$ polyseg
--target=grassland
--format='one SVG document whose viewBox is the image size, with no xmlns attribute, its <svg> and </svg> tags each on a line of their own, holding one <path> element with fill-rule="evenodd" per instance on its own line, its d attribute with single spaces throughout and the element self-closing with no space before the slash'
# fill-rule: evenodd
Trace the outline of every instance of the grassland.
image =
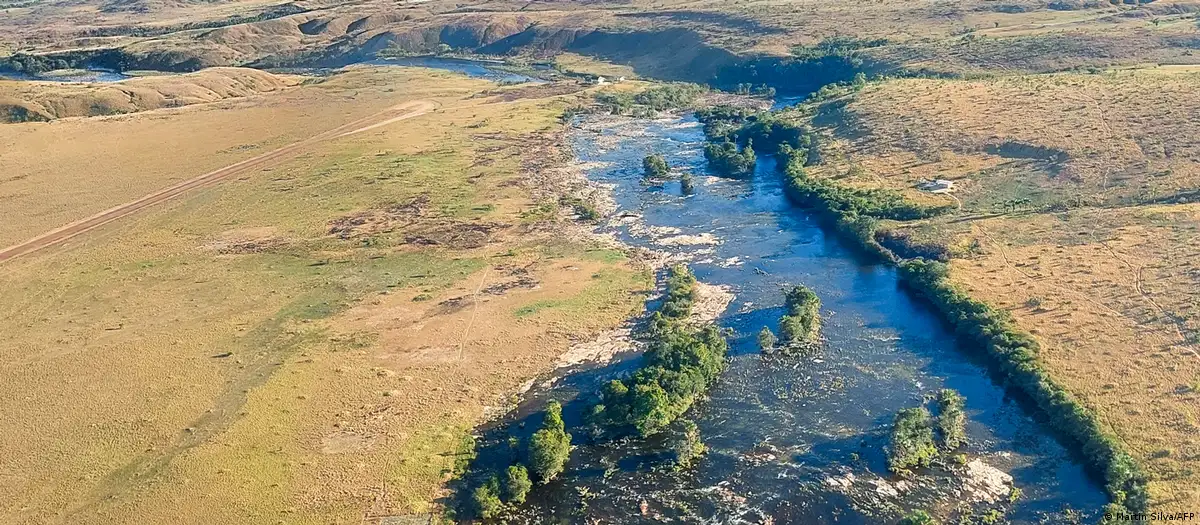
<svg viewBox="0 0 1200 525">
<path fill-rule="evenodd" d="M 894 189 L 922 202 L 956 204 L 957 211 L 934 219 L 894 225 L 916 242 L 950 246 L 951 279 L 975 297 L 1012 313 L 1018 325 L 1043 343 L 1040 358 L 1053 377 L 1099 414 L 1101 421 L 1125 443 L 1153 477 L 1150 487 L 1154 508 L 1168 510 L 1200 504 L 1200 410 L 1200 307 L 1193 293 L 1200 284 L 1200 209 L 1196 201 L 1200 178 L 1197 122 L 1185 116 L 1200 103 L 1193 87 L 1200 76 L 1191 68 L 1170 67 L 1100 73 L 1002 77 L 984 80 L 894 80 L 871 85 L 856 94 L 823 102 L 810 116 L 826 138 L 817 175 L 838 178 L 843 184 Z M 953 179 L 957 189 L 949 195 L 932 195 L 915 189 L 920 179 Z"/>
<path fill-rule="evenodd" d="M 574 96 L 474 96 L 496 86 L 447 74 L 389 68 L 351 72 L 269 95 L 123 116 L 4 126 L 8 154 L 39 160 L 45 167 L 24 179 L 3 234 L 10 241 L 249 154 L 240 144 L 286 142 L 413 99 L 441 103 L 436 112 L 312 146 L 292 160 L 155 207 L 51 248 L 0 265 L 2 335 L 0 373 L 9 395 L 0 404 L 0 521 L 7 523 L 357 523 L 435 509 L 439 492 L 465 436 L 489 407 L 503 406 L 518 385 L 546 370 L 575 339 L 610 328 L 640 308 L 648 277 L 618 254 L 562 239 L 563 225 L 521 218 L 540 207 L 527 187 L 521 145 L 552 132 Z M 73 134 L 96 142 L 46 142 Z"/>
</svg>

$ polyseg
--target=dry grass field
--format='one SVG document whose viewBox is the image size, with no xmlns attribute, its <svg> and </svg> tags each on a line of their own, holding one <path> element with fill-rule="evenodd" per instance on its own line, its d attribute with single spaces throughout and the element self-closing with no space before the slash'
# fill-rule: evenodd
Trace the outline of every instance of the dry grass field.
<svg viewBox="0 0 1200 525">
<path fill-rule="evenodd" d="M 0 264 L 0 380 L 10 394 L 0 399 L 0 523 L 360 523 L 391 515 L 432 511 L 464 437 L 490 407 L 502 406 L 521 383 L 547 370 L 574 340 L 614 327 L 640 308 L 650 277 L 614 252 L 566 239 L 525 187 L 528 144 L 557 127 L 557 115 L 576 95 L 477 96 L 495 85 L 425 70 L 385 68 L 355 71 L 265 96 L 128 115 L 2 126 L 6 154 L 40 159 L 46 168 L 19 182 L 31 184 L 6 206 L 5 240 L 13 241 L 248 154 L 240 145 L 287 142 L 407 101 L 432 100 L 441 106 L 431 113 L 313 145 L 297 157 L 183 196 L 53 247 Z"/>
<path fill-rule="evenodd" d="M 850 99 L 827 102 L 815 118 L 835 139 L 826 146 L 822 174 L 850 184 L 897 189 L 918 200 L 958 202 L 958 212 L 917 224 L 903 225 L 918 239 L 948 242 L 955 248 L 951 277 L 977 297 L 1008 311 L 1043 343 L 1043 358 L 1049 370 L 1100 415 L 1152 472 L 1154 505 L 1163 510 L 1192 508 L 1200 504 L 1200 307 L 1195 291 L 1200 288 L 1200 94 L 1200 70 L 1176 67 L 1082 75 L 1015 76 L 976 81 L 898 80 L 871 85 Z M 921 178 L 956 180 L 956 189 L 949 197 L 924 194 L 914 187 Z"/>
</svg>

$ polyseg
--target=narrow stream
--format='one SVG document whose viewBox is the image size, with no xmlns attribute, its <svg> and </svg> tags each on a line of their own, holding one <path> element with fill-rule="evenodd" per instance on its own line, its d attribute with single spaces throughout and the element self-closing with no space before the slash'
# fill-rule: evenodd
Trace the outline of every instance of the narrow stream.
<svg viewBox="0 0 1200 525">
<path fill-rule="evenodd" d="M 592 180 L 610 185 L 623 217 L 606 226 L 627 243 L 688 256 L 699 281 L 729 286 L 737 297 L 717 323 L 732 330 L 730 366 L 705 401 L 684 415 L 697 423 L 710 452 L 691 468 L 677 473 L 669 466 L 668 437 L 594 444 L 582 430 L 575 431 L 571 462 L 560 479 L 535 489 L 525 505 L 505 517 L 511 522 L 634 523 L 638 522 L 856 524 L 895 522 L 905 511 L 920 508 L 951 516 L 999 509 L 1011 523 L 1091 523 L 1107 498 L 1072 456 L 965 354 L 933 311 L 900 288 L 893 268 L 868 262 L 823 231 L 812 217 L 788 203 L 773 158 L 761 156 L 755 176 L 748 180 L 732 180 L 708 175 L 702 153 L 704 135 L 695 119 L 638 120 L 598 117 L 580 122 L 572 134 L 574 151 Z M 886 452 L 892 420 L 899 409 L 915 406 L 944 386 L 958 390 L 967 398 L 969 444 L 961 448 L 972 466 L 922 470 L 916 478 L 903 479 L 887 473 Z M 579 417 L 604 382 L 637 366 L 636 356 L 610 366 L 573 373 L 548 390 L 532 392 L 517 412 L 484 432 L 479 463 L 511 461 L 508 435 L 526 436 L 538 426 L 536 411 L 548 397 L 563 400 L 568 428 L 582 429 Z M 825 347 L 814 354 L 800 357 L 763 356 L 754 337 L 764 325 L 775 329 L 781 315 L 784 286 L 809 285 L 823 300 Z M 653 187 L 642 181 L 641 159 L 652 152 L 665 155 L 672 167 L 695 174 L 695 192 L 685 197 L 677 180 Z M 1012 476 L 989 501 L 980 479 L 1000 472 Z M 1021 497 L 1010 504 L 1008 486 L 1021 488 Z"/>
</svg>

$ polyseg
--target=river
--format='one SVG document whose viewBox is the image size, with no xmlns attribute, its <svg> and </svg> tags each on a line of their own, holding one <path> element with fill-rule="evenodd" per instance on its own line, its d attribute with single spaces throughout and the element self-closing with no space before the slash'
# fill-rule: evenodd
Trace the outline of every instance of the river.
<svg viewBox="0 0 1200 525">
<path fill-rule="evenodd" d="M 853 524 L 895 522 L 904 512 L 921 507 L 947 517 L 999 509 L 1010 523 L 1093 522 L 1106 497 L 1067 450 L 969 358 L 931 309 L 900 287 L 893 267 L 868 261 L 826 233 L 815 219 L 788 202 L 773 157 L 761 156 L 752 179 L 734 180 L 709 175 L 704 167 L 702 127 L 691 117 L 651 120 L 592 117 L 579 122 L 571 134 L 573 150 L 592 181 L 611 186 L 622 217 L 602 227 L 630 245 L 671 252 L 689 259 L 700 282 L 728 286 L 737 296 L 717 322 L 732 331 L 730 364 L 708 398 L 683 416 L 696 422 L 710 451 L 691 468 L 678 472 L 668 467 L 667 437 L 594 444 L 582 429 L 581 416 L 602 383 L 637 366 L 636 355 L 608 366 L 572 372 L 551 388 L 532 391 L 516 412 L 484 429 L 478 466 L 500 465 L 514 456 L 506 442 L 510 435 L 525 437 L 536 427 L 536 411 L 549 398 L 560 399 L 576 446 L 562 478 L 534 489 L 527 503 L 504 517 L 514 523 L 572 522 L 635 523 L 639 522 Z M 942 388 L 954 388 L 966 397 L 969 443 L 961 449 L 969 465 L 921 470 L 915 478 L 902 479 L 887 473 L 886 452 L 892 420 L 899 409 L 916 406 Z M 823 300 L 825 346 L 809 356 L 762 356 L 754 337 L 764 325 L 775 329 L 782 313 L 783 289 L 796 283 L 811 287 Z M 651 153 L 663 154 L 671 166 L 695 174 L 695 192 L 684 196 L 678 180 L 652 186 L 642 182 L 641 159 Z M 1006 472 L 1022 495 L 1010 504 L 1002 474 L 994 501 L 985 501 L 981 478 Z"/>
</svg>

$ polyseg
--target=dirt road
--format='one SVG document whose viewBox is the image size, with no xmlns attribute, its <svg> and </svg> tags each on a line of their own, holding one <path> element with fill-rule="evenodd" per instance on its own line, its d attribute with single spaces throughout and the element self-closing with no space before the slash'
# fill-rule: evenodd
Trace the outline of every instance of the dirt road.
<svg viewBox="0 0 1200 525">
<path fill-rule="evenodd" d="M 266 167 L 297 156 L 312 146 L 324 141 L 363 132 L 402 120 L 422 115 L 436 108 L 439 104 L 426 100 L 419 100 L 402 104 L 324 132 L 304 140 L 290 144 L 264 154 L 229 165 L 181 182 L 153 193 L 74 222 L 15 245 L 0 249 L 0 263 L 41 249 L 59 244 L 71 238 L 138 211 L 155 205 L 194 189 L 211 185 L 228 178 Z"/>
</svg>

